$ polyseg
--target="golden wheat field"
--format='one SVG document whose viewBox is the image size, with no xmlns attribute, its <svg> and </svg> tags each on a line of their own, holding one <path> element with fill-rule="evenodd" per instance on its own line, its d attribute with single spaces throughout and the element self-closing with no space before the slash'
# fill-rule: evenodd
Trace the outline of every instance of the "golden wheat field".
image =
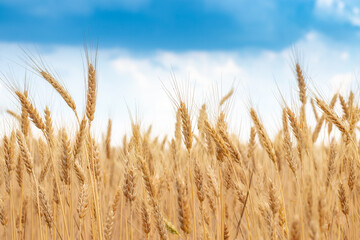
<svg viewBox="0 0 360 240">
<path fill-rule="evenodd" d="M 87 61 L 86 109 L 78 109 L 72 97 L 53 75 L 40 65 L 35 65 L 34 70 L 55 90 L 73 112 L 76 129 L 56 128 L 49 107 L 39 110 L 26 89 L 8 87 L 16 98 L 20 111 L 7 110 L 15 123 L 10 135 L 3 136 L 1 146 L 0 235 L 2 239 L 165 239 L 280 239 L 360 239 L 359 171 L 360 163 L 360 142 L 358 137 L 360 114 L 357 93 L 349 92 L 347 96 L 335 94 L 330 101 L 309 93 L 301 66 L 295 63 L 296 80 L 298 85 L 297 108 L 290 108 L 291 103 L 278 104 L 282 108 L 281 125 L 275 137 L 270 137 L 261 120 L 262 113 L 250 106 L 248 113 L 253 123 L 247 141 L 243 141 L 228 129 L 226 105 L 234 93 L 233 89 L 218 102 L 219 115 L 212 119 L 208 115 L 206 102 L 192 117 L 188 109 L 192 108 L 176 87 L 172 99 L 177 110 L 173 133 L 169 131 L 169 139 L 151 135 L 151 128 L 143 128 L 139 122 L 132 122 L 131 134 L 123 137 L 121 146 L 112 145 L 112 120 L 109 119 L 107 129 L 103 129 L 104 140 L 96 141 L 92 133 L 97 94 L 97 81 L 96 59 Z M 337 136 L 330 141 L 324 141 L 331 132 L 337 132 Z M 43 135 L 32 134 L 37 127 Z M 317 120 L 310 125 L 309 117 Z M 335 110 L 335 106 L 341 107 L 341 112 Z"/>
</svg>

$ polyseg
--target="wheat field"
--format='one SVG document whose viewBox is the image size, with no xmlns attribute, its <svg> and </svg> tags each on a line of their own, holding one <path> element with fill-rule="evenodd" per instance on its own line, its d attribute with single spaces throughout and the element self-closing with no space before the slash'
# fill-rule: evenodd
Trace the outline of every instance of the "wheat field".
<svg viewBox="0 0 360 240">
<path fill-rule="evenodd" d="M 151 135 L 151 128 L 143 128 L 139 122 L 132 122 L 131 134 L 123 137 L 121 146 L 112 145 L 112 122 L 110 118 L 102 141 L 96 141 L 92 133 L 97 94 L 97 82 L 96 61 L 87 60 L 86 108 L 82 111 L 78 109 L 71 95 L 47 69 L 34 63 L 34 69 L 60 96 L 74 113 L 75 131 L 65 128 L 56 129 L 49 107 L 39 110 L 26 89 L 12 87 L 8 88 L 16 98 L 20 112 L 8 110 L 15 123 L 10 135 L 3 136 L 1 150 L 0 231 L 1 239 L 161 239 L 292 239 L 360 239 L 359 171 L 360 163 L 360 143 L 357 136 L 359 130 L 360 110 L 356 93 L 350 91 L 346 97 L 335 93 L 330 102 L 309 93 L 301 66 L 295 63 L 296 79 L 298 86 L 297 108 L 291 108 L 289 103 L 280 104 L 282 126 L 274 137 L 270 137 L 261 120 L 261 113 L 250 106 L 249 113 L 252 123 L 248 140 L 244 141 L 228 127 L 226 105 L 234 95 L 233 89 L 218 102 L 219 115 L 210 120 L 206 103 L 191 116 L 185 96 L 176 91 L 171 97 L 177 110 L 173 133 L 169 131 L 169 139 Z M 35 128 L 41 131 L 40 137 L 32 133 Z M 309 118 L 315 118 L 314 124 L 310 124 Z M 335 110 L 335 106 L 341 107 L 341 112 Z M 83 117 L 78 112 L 85 112 Z"/>
</svg>

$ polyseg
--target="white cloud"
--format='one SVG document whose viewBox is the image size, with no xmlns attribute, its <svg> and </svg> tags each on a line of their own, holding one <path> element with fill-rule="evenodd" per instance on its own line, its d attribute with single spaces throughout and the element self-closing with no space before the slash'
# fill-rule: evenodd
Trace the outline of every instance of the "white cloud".
<svg viewBox="0 0 360 240">
<path fill-rule="evenodd" d="M 360 17 L 358 16 L 349 16 L 349 20 L 351 24 L 355 26 L 360 27 Z"/>
<path fill-rule="evenodd" d="M 338 19 L 338 20 L 347 22 L 355 26 L 359 27 L 360 25 L 360 21 L 359 10 L 360 4 L 358 1 L 350 0 L 317 0 L 316 3 L 316 8 L 315 10 L 319 16 L 323 17 L 327 17 L 333 19 Z"/>
<path fill-rule="evenodd" d="M 339 92 L 340 93 L 343 95 L 347 95 L 350 90 L 351 85 L 353 80 L 354 80 L 353 73 L 349 72 L 351 73 L 340 73 L 333 76 L 330 81 L 331 82 L 332 90 L 333 93 Z"/>
<path fill-rule="evenodd" d="M 314 41 L 316 39 L 317 35 L 317 33 L 313 31 L 310 32 L 305 35 L 305 39 L 308 41 Z"/>
<path fill-rule="evenodd" d="M 340 59 L 344 61 L 348 60 L 349 58 L 349 53 L 345 51 L 346 52 L 342 52 L 340 56 Z"/>
<path fill-rule="evenodd" d="M 231 113 L 232 127 L 237 130 L 241 130 L 243 138 L 249 127 L 248 107 L 251 104 L 260 112 L 266 126 L 274 131 L 280 126 L 279 115 L 281 111 L 279 104 L 281 100 L 277 85 L 287 102 L 297 103 L 297 85 L 294 74 L 291 68 L 294 59 L 292 47 L 279 51 L 250 51 L 246 50 L 235 52 L 185 52 L 181 53 L 160 51 L 141 56 L 119 49 L 99 49 L 98 74 L 99 86 L 95 120 L 95 126 L 105 129 L 108 117 L 112 117 L 114 124 L 114 142 L 121 142 L 120 136 L 130 127 L 130 123 L 127 106 L 134 115 L 139 117 L 145 127 L 152 124 L 155 133 L 172 134 L 174 125 L 175 115 L 172 104 L 162 87 L 161 80 L 170 89 L 171 83 L 172 71 L 179 82 L 189 81 L 191 86 L 195 85 L 195 105 L 193 115 L 197 115 L 196 107 L 200 106 L 205 100 L 214 103 L 214 84 L 220 88 L 220 93 L 216 93 L 218 98 L 229 90 L 234 82 L 237 88 Z M 345 46 L 334 43 L 315 32 L 311 32 L 296 44 L 301 56 L 300 59 L 307 77 L 309 88 L 327 98 L 334 92 L 339 90 L 346 95 L 346 91 L 355 83 L 354 75 L 359 71 L 360 53 L 360 48 Z M 40 46 L 38 51 L 46 62 L 50 64 L 59 75 L 76 101 L 79 113 L 83 113 L 85 100 L 84 77 L 84 71 L 80 47 L 56 46 Z M 38 108 L 42 109 L 48 104 L 54 114 L 58 126 L 69 120 L 73 120 L 73 116 L 56 92 L 45 82 L 41 79 L 28 73 L 28 82 L 30 86 L 30 95 Z M 15 56 L 24 56 L 16 44 L 6 43 L 0 43 L 0 67 L 2 72 L 7 72 L 7 65 L 14 67 L 17 78 L 21 82 L 25 71 L 10 60 L 25 65 Z M 5 88 L 0 88 L 0 119 L 4 119 L 5 115 L 4 110 L 9 108 L 18 111 L 17 102 L 10 95 Z M 216 109 L 212 108 L 209 113 L 215 113 Z M 98 131 L 97 136 L 102 136 Z"/>
<path fill-rule="evenodd" d="M 161 130 L 173 128 L 174 113 L 169 99 L 162 87 L 160 82 L 163 82 L 167 88 L 171 89 L 171 72 L 173 71 L 178 82 L 189 81 L 191 86 L 195 85 L 197 107 L 202 103 L 204 96 L 209 94 L 215 82 L 221 82 L 223 87 L 223 91 L 229 90 L 235 79 L 240 82 L 244 81 L 243 69 L 237 64 L 237 60 L 233 54 L 219 53 L 194 52 L 186 53 L 158 52 L 150 57 L 136 58 L 131 58 L 119 56 L 113 60 L 111 64 L 118 79 L 126 79 L 128 88 L 132 93 L 132 98 L 137 99 L 140 106 L 142 119 L 146 120 L 146 124 L 150 124 L 154 122 L 162 122 L 160 131 Z M 198 114 L 196 110 L 193 114 Z M 162 133 L 169 132 L 164 130 Z M 155 129 L 160 126 L 154 126 Z"/>
<path fill-rule="evenodd" d="M 343 1 L 339 0 L 337 3 L 337 11 L 342 12 L 344 11 L 345 7 L 345 3 Z"/>
<path fill-rule="evenodd" d="M 334 0 L 317 0 L 316 2 L 316 6 L 318 7 L 325 8 L 332 7 L 334 3 Z"/>
<path fill-rule="evenodd" d="M 358 13 L 359 15 L 359 8 L 358 7 L 354 7 L 353 9 L 353 13 L 357 15 Z"/>
</svg>

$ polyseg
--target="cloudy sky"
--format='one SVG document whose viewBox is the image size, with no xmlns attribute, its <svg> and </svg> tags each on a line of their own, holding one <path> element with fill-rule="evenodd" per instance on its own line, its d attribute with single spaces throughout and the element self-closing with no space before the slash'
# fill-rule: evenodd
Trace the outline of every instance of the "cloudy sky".
<svg viewBox="0 0 360 240">
<path fill-rule="evenodd" d="M 213 104 L 233 86 L 237 89 L 229 113 L 233 128 L 243 136 L 247 135 L 250 122 L 247 113 L 249 106 L 254 106 L 261 114 L 266 125 L 273 130 L 280 124 L 279 119 L 281 96 L 297 105 L 296 84 L 293 69 L 294 60 L 299 59 L 304 68 L 310 89 L 326 98 L 336 90 L 346 94 L 350 87 L 358 88 L 357 78 L 360 68 L 360 2 L 349 0 L 275 0 L 271 1 L 253 0 L 156 0 L 105 0 L 101 1 L 67 0 L 60 1 L 46 0 L 0 0 L 0 70 L 3 76 L 17 81 L 17 85 L 21 86 L 25 76 L 32 100 L 40 110 L 49 104 L 59 127 L 74 118 L 60 98 L 45 82 L 31 72 L 24 51 L 35 57 L 41 57 L 75 98 L 80 112 L 84 107 L 84 42 L 99 43 L 98 70 L 99 85 L 96 115 L 96 127 L 104 127 L 109 117 L 114 121 L 115 138 L 119 138 L 130 127 L 129 111 L 141 121 L 144 128 L 152 124 L 155 133 L 172 135 L 175 116 L 173 107 L 162 86 L 171 88 L 171 80 L 175 77 L 180 84 L 188 81 L 194 94 L 193 115 L 197 116 L 197 108 L 205 101 Z M 0 114 L 5 129 L 10 122 L 5 113 L 7 108 L 18 112 L 18 104 L 4 86 L 0 90 Z M 216 108 L 212 108 L 209 114 L 216 114 Z"/>
</svg>

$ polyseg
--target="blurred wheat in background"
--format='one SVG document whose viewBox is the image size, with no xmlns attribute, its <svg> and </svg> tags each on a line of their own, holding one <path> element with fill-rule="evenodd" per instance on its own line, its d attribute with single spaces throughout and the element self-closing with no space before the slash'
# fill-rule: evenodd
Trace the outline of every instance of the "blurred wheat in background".
<svg viewBox="0 0 360 240">
<path fill-rule="evenodd" d="M 47 69 L 33 61 L 34 70 L 55 89 L 73 112 L 76 129 L 71 129 L 65 126 L 56 127 L 49 107 L 39 110 L 26 89 L 22 89 L 4 80 L 18 101 L 19 111 L 7 110 L 15 123 L 10 134 L 3 136 L 1 147 L 1 174 L 0 207 L 1 239 L 205 239 L 360 239 L 360 215 L 359 192 L 360 142 L 358 138 L 360 111 L 358 103 L 358 93 L 350 91 L 347 95 L 335 94 L 330 101 L 309 92 L 301 65 L 295 62 L 295 70 L 299 99 L 296 104 L 282 102 L 279 106 L 282 110 L 282 116 L 278 116 L 282 125 L 273 138 L 260 120 L 262 114 L 250 106 L 248 113 L 253 123 L 245 142 L 229 128 L 228 115 L 229 103 L 236 92 L 233 88 L 218 101 L 217 114 L 211 118 L 205 101 L 197 110 L 186 92 L 175 82 L 167 91 L 176 111 L 173 138 L 153 136 L 150 127 L 144 128 L 139 121 L 132 120 L 131 134 L 124 136 L 121 145 L 112 145 L 112 126 L 117 123 L 109 119 L 107 129 L 102 129 L 104 137 L 99 141 L 94 138 L 92 131 L 98 91 L 96 57 L 87 55 L 87 73 L 86 106 L 81 115 L 71 95 Z M 331 141 L 326 141 L 326 135 L 333 136 Z M 336 111 L 334 106 L 340 106 L 342 111 Z M 33 134 L 36 129 L 42 134 Z"/>
</svg>

